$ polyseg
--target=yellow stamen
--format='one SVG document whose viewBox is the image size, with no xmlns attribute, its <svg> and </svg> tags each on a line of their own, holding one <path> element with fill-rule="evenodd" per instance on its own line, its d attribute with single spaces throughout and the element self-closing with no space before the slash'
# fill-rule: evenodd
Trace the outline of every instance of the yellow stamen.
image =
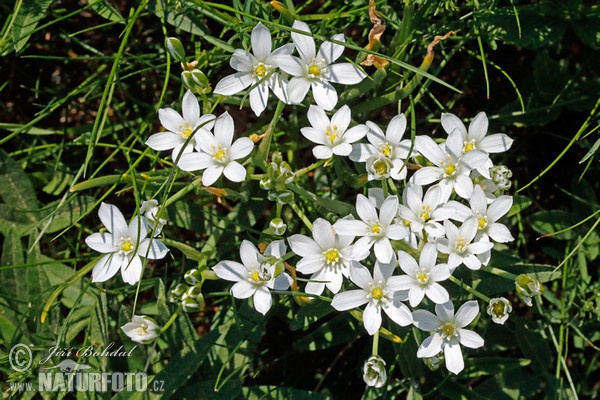
<svg viewBox="0 0 600 400">
<path fill-rule="evenodd" d="M 314 77 L 320 76 L 321 75 L 321 71 L 320 67 L 314 64 L 308 67 L 308 73 Z"/>
<path fill-rule="evenodd" d="M 493 314 L 499 317 L 500 317 L 504 316 L 505 312 L 505 305 L 503 302 L 499 301 L 495 303 L 494 303 L 492 307 L 493 311 Z"/>
<path fill-rule="evenodd" d="M 263 77 L 266 75 L 267 71 L 267 69 L 265 65 L 261 62 L 255 67 L 254 72 L 255 76 L 259 77 Z"/>
<path fill-rule="evenodd" d="M 337 125 L 331 125 L 326 128 L 325 133 L 326 136 L 332 145 L 339 138 L 340 134 Z"/>
<path fill-rule="evenodd" d="M 142 323 L 137 329 L 138 334 L 145 336 L 146 336 L 149 334 L 148 331 L 148 324 L 144 323 Z"/>
<path fill-rule="evenodd" d="M 327 265 L 337 264 L 340 260 L 340 255 L 338 250 L 333 248 L 331 248 L 323 253 Z"/>
<path fill-rule="evenodd" d="M 456 244 L 455 246 L 456 250 L 461 251 L 463 251 L 467 245 L 468 246 L 470 243 L 471 242 L 467 242 L 464 237 L 460 237 L 456 239 Z"/>
<path fill-rule="evenodd" d="M 429 273 L 425 271 L 422 271 L 416 274 L 416 277 L 419 282 L 419 283 L 424 284 L 428 282 L 429 278 Z"/>
<path fill-rule="evenodd" d="M 253 271 L 251 274 L 251 278 L 254 282 L 258 282 L 260 281 L 260 277 L 258 271 L 254 270 Z"/>
<path fill-rule="evenodd" d="M 180 125 L 180 129 L 179 134 L 182 138 L 186 139 L 190 137 L 192 135 L 193 131 L 193 130 L 190 124 L 186 122 L 185 125 Z"/>
<path fill-rule="evenodd" d="M 449 164 L 447 165 L 446 165 L 444 170 L 445 174 L 445 175 L 450 176 L 456 173 L 456 165 L 454 164 Z"/>
<path fill-rule="evenodd" d="M 213 160 L 221 162 L 225 160 L 226 156 L 226 148 L 223 148 L 222 145 L 219 144 L 216 150 L 213 154 Z"/>
<path fill-rule="evenodd" d="M 449 323 L 447 323 L 443 326 L 442 330 L 445 336 L 448 337 L 454 335 L 454 333 L 455 329 L 453 325 Z"/>
<path fill-rule="evenodd" d="M 464 151 L 467 152 L 469 152 L 475 149 L 476 148 L 474 143 L 472 142 L 467 142 L 469 143 L 465 143 Z"/>
<path fill-rule="evenodd" d="M 370 230 L 372 234 L 380 234 L 381 232 L 381 226 L 377 223 L 373 225 Z"/>
<path fill-rule="evenodd" d="M 371 295 L 373 299 L 380 300 L 383 298 L 383 290 L 379 287 L 377 287 L 372 290 Z"/>
<path fill-rule="evenodd" d="M 130 240 L 126 240 L 122 242 L 121 243 L 121 250 L 126 253 L 130 252 L 133 248 L 133 244 Z"/>
<path fill-rule="evenodd" d="M 430 219 L 430 215 L 432 211 L 432 208 L 426 205 L 423 205 L 419 213 L 419 217 L 423 219 L 424 221 L 428 221 Z"/>
<path fill-rule="evenodd" d="M 382 149 L 380 151 L 381 154 L 386 157 L 390 157 L 392 153 L 393 149 L 392 148 L 387 141 L 382 145 Z"/>
<path fill-rule="evenodd" d="M 487 216 L 483 216 L 478 219 L 478 228 L 481 229 L 485 228 L 487 225 Z"/>
</svg>

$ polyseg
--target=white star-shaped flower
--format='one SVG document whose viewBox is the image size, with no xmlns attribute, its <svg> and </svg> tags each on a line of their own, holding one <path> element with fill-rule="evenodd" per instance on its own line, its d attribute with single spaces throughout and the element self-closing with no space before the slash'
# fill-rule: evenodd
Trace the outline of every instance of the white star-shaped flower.
<svg viewBox="0 0 600 400">
<path fill-rule="evenodd" d="M 148 238 L 148 225 L 145 217 L 135 216 L 128 225 L 123 215 L 117 207 L 113 205 L 102 203 L 98 212 L 99 218 L 109 232 L 94 233 L 85 239 L 86 244 L 94 250 L 105 254 L 94 267 L 92 273 L 92 282 L 105 282 L 116 274 L 120 268 L 123 281 L 132 285 L 140 280 L 142 272 L 142 262 L 140 256 L 152 259 L 162 259 L 169 250 L 158 238 Z"/>
<path fill-rule="evenodd" d="M 292 283 L 292 279 L 284 270 L 282 258 L 286 251 L 285 243 L 281 240 L 271 242 L 262 255 L 251 242 L 244 240 L 241 245 L 240 250 L 241 263 L 233 261 L 220 261 L 212 270 L 222 279 L 236 282 L 231 289 L 233 296 L 240 299 L 253 298 L 253 304 L 255 309 L 265 316 L 272 304 L 272 297 L 269 289 L 278 290 L 287 290 Z"/>
<path fill-rule="evenodd" d="M 436 304 L 435 309 L 436 315 L 426 310 L 417 310 L 413 312 L 414 325 L 421 330 L 433 333 L 420 344 L 417 353 L 417 357 L 422 358 L 434 357 L 443 351 L 447 369 L 454 374 L 460 373 L 464 368 L 464 361 L 460 345 L 474 349 L 484 346 L 484 339 L 474 331 L 463 328 L 472 322 L 479 313 L 478 301 L 473 300 L 463 304 L 455 314 L 452 302 Z"/>
<path fill-rule="evenodd" d="M 250 86 L 254 86 L 249 95 L 251 108 L 258 117 L 266 108 L 270 89 L 281 101 L 288 102 L 286 92 L 287 81 L 278 71 L 277 56 L 290 57 L 294 48 L 294 44 L 289 44 L 272 51 L 272 40 L 270 30 L 259 22 L 253 29 L 251 35 L 251 41 L 253 53 L 240 49 L 236 49 L 230 61 L 230 66 L 238 72 L 221 79 L 215 88 L 214 93 L 228 96 L 235 94 Z"/>
<path fill-rule="evenodd" d="M 191 91 L 188 90 L 183 97 L 182 108 L 182 112 L 183 116 L 171 108 L 167 108 L 159 109 L 159 118 L 162 125 L 168 131 L 156 133 L 150 136 L 146 142 L 149 147 L 157 151 L 172 150 L 172 158 L 174 162 L 185 153 L 192 152 L 194 148 L 199 149 L 197 138 L 199 132 L 207 132 L 211 130 L 214 124 L 215 116 L 211 114 L 201 115 L 198 101 Z M 184 144 L 188 141 L 187 145 Z"/>
<path fill-rule="evenodd" d="M 246 137 L 237 139 L 232 145 L 234 130 L 234 122 L 230 114 L 226 112 L 215 120 L 214 135 L 208 131 L 200 131 L 197 137 L 201 152 L 186 153 L 182 157 L 178 165 L 182 170 L 191 171 L 205 170 L 202 175 L 202 182 L 204 186 L 211 186 L 223 174 L 230 180 L 234 182 L 243 182 L 246 176 L 246 170 L 237 160 L 248 156 L 254 147 L 252 140 Z"/>
<path fill-rule="evenodd" d="M 329 119 L 323 109 L 318 106 L 310 105 L 307 115 L 308 119 L 312 126 L 301 128 L 302 135 L 311 141 L 318 144 L 313 150 L 314 156 L 318 159 L 329 159 L 332 155 L 345 156 L 349 155 L 352 150 L 352 143 L 356 142 L 366 135 L 368 128 L 366 125 L 358 125 L 348 129 L 351 121 L 351 111 L 349 107 L 345 105 L 342 107 Z"/>
<path fill-rule="evenodd" d="M 352 242 L 355 236 L 342 236 L 337 234 L 330 223 L 324 219 L 319 218 L 313 222 L 313 239 L 301 234 L 295 234 L 288 238 L 288 242 L 293 252 L 302 257 L 296 266 L 296 270 L 304 274 L 312 274 L 306 286 L 305 291 L 312 294 L 320 295 L 326 287 L 333 293 L 338 293 L 342 285 L 343 277 L 348 277 L 350 269 L 354 268 L 357 260 L 353 254 Z"/>
<path fill-rule="evenodd" d="M 377 179 L 375 174 L 379 175 L 385 175 L 384 172 L 394 180 L 402 180 L 406 178 L 407 172 L 405 165 L 405 160 L 408 156 L 411 144 L 409 139 L 402 140 L 403 135 L 407 124 L 405 114 L 401 114 L 394 117 L 389 123 L 385 133 L 377 125 L 370 121 L 365 122 L 369 129 L 366 136 L 369 143 L 360 143 L 354 144 L 349 158 L 356 162 L 366 162 L 371 158 L 375 175 L 371 171 L 368 177 L 369 180 Z M 377 160 L 384 160 L 386 159 L 390 160 L 391 168 L 386 168 L 385 161 L 377 165 Z M 378 169 L 378 165 L 386 171 Z"/>
<path fill-rule="evenodd" d="M 308 91 L 312 89 L 313 97 L 316 104 L 328 111 L 333 109 L 337 105 L 338 98 L 336 90 L 331 83 L 347 84 L 356 84 L 363 80 L 366 76 L 362 70 L 352 63 L 333 63 L 343 54 L 344 46 L 326 41 L 321 44 L 318 53 L 310 29 L 306 23 L 299 21 L 295 21 L 292 27 L 296 31 L 291 32 L 291 36 L 300 57 L 286 56 L 277 56 L 277 64 L 281 70 L 293 76 L 290 80 L 288 86 L 288 97 L 291 103 L 299 103 L 305 98 Z M 333 40 L 344 42 L 344 34 L 335 34 Z M 306 33 L 295 32 L 301 31 Z"/>
<path fill-rule="evenodd" d="M 444 236 L 445 230 L 440 222 L 452 217 L 453 209 L 446 207 L 445 202 L 442 198 L 442 188 L 438 185 L 433 185 L 423 194 L 423 187 L 409 182 L 406 187 L 403 193 L 403 204 L 400 204 L 398 213 L 403 222 L 410 226 L 410 230 L 420 238 L 424 236 L 424 232 L 431 237 L 435 238 Z"/>
<path fill-rule="evenodd" d="M 359 259 L 363 259 L 367 257 L 372 247 L 374 247 L 374 252 L 377 260 L 383 263 L 388 263 L 392 260 L 394 253 L 390 240 L 400 240 L 408 236 L 408 230 L 405 226 L 393 222 L 396 217 L 399 203 L 397 196 L 388 196 L 383 202 L 379 214 L 373 202 L 363 195 L 358 193 L 356 204 L 356 211 L 360 219 L 359 221 L 351 217 L 338 220 L 333 227 L 339 235 L 346 236 L 361 236 L 354 245 L 354 249 L 355 253 Z"/>
<path fill-rule="evenodd" d="M 440 304 L 449 301 L 449 295 L 446 289 L 441 286 L 438 282 L 443 281 L 449 278 L 451 274 L 447 263 L 437 264 L 437 250 L 435 244 L 431 243 L 426 243 L 421 251 L 418 262 L 410 255 L 403 251 L 398 251 L 398 262 L 401 269 L 407 274 L 396 277 L 399 283 L 399 287 L 403 290 L 408 290 L 408 297 L 411 307 L 415 307 L 420 304 L 424 297 L 426 296 L 436 304 Z"/>
<path fill-rule="evenodd" d="M 452 273 L 457 266 L 463 264 L 472 270 L 477 270 L 481 268 L 482 262 L 478 256 L 487 252 L 494 246 L 492 242 L 480 240 L 475 240 L 478 228 L 478 220 L 473 217 L 468 219 L 458 228 L 448 220 L 444 220 L 444 228 L 446 233 L 446 237 L 437 239 L 437 247 L 440 252 L 448 255 L 448 264 Z"/>
<path fill-rule="evenodd" d="M 463 143 L 461 135 L 457 132 L 453 132 L 448 136 L 447 141 L 443 144 L 437 144 L 430 136 L 417 136 L 415 139 L 415 144 L 418 151 L 434 165 L 422 167 L 412 176 L 411 181 L 418 185 L 427 185 L 437 181 L 442 189 L 442 201 L 447 201 L 454 190 L 458 196 L 466 199 L 470 197 L 473 186 L 473 182 L 469 176 L 470 172 L 484 164 L 489 158 L 487 153 L 481 150 L 473 150 L 465 154 L 462 153 Z"/>
<path fill-rule="evenodd" d="M 350 278 L 360 289 L 346 291 L 335 295 L 331 304 L 338 311 L 350 310 L 367 304 L 363 314 L 363 323 L 369 335 L 374 335 L 382 325 L 382 311 L 386 313 L 391 320 L 402 326 L 407 326 L 413 322 L 411 313 L 407 306 L 394 298 L 394 294 L 399 290 L 398 276 L 392 276 L 396 263 L 395 259 L 390 263 L 384 264 L 376 261 L 372 277 L 367 267 L 361 266 L 350 269 Z"/>
</svg>

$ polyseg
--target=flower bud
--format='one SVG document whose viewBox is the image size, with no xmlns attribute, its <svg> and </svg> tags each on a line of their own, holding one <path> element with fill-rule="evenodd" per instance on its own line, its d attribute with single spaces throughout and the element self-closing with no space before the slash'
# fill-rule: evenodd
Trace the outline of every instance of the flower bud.
<svg viewBox="0 0 600 400">
<path fill-rule="evenodd" d="M 432 371 L 436 371 L 443 364 L 445 359 L 444 358 L 443 352 L 440 352 L 440 353 L 432 357 L 428 357 L 423 359 L 423 360 L 428 368 Z"/>
<path fill-rule="evenodd" d="M 179 299 L 185 294 L 188 289 L 188 286 L 180 283 L 175 286 L 170 292 L 170 296 L 171 301 L 177 301 L 174 299 Z"/>
<path fill-rule="evenodd" d="M 512 178 L 512 171 L 503 165 L 494 166 L 489 169 L 490 175 L 493 181 L 496 185 L 498 189 L 503 190 L 507 190 L 511 187 L 511 183 L 510 178 Z"/>
<path fill-rule="evenodd" d="M 181 62 L 185 60 L 185 50 L 180 40 L 174 37 L 169 37 L 165 39 L 165 44 L 168 50 L 172 57 Z"/>
<path fill-rule="evenodd" d="M 385 383 L 387 379 L 387 375 L 385 367 L 386 363 L 380 356 L 376 355 L 372 355 L 365 363 L 363 367 L 363 378 L 366 384 L 373 387 L 378 388 L 382 387 Z"/>
<path fill-rule="evenodd" d="M 202 278 L 202 273 L 197 269 L 190 269 L 184 274 L 184 278 L 186 282 L 190 285 L 195 285 L 200 282 L 201 282 Z"/>
<path fill-rule="evenodd" d="M 533 306 L 532 299 L 534 297 L 543 294 L 545 289 L 538 279 L 532 277 L 526 274 L 522 274 L 517 277 L 515 283 L 516 290 L 518 297 L 528 306 Z"/>
<path fill-rule="evenodd" d="M 373 156 L 366 161 L 366 167 L 368 174 L 368 180 L 377 180 L 387 178 L 390 176 L 391 169 L 394 167 L 390 159 L 384 156 Z"/>
<path fill-rule="evenodd" d="M 195 299 L 200 295 L 202 294 L 200 288 L 196 286 L 191 286 L 182 297 L 182 299 L 185 299 L 190 298 Z"/>
<path fill-rule="evenodd" d="M 189 313 L 193 312 L 197 312 L 200 310 L 201 306 L 196 300 L 190 297 L 188 297 L 182 300 L 182 307 L 184 311 Z"/>
<path fill-rule="evenodd" d="M 275 218 L 270 221 L 270 222 L 269 226 L 274 235 L 282 236 L 285 232 L 287 228 L 287 226 L 283 221 L 281 218 Z"/>
<path fill-rule="evenodd" d="M 509 314 L 512 310 L 512 306 L 509 300 L 503 297 L 491 299 L 487 308 L 487 312 L 492 318 L 493 323 L 502 324 L 509 318 Z"/>
</svg>

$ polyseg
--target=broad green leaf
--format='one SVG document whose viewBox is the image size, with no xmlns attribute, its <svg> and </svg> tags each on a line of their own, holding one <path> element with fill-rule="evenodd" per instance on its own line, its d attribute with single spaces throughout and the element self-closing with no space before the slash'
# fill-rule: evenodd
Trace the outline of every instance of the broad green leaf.
<svg viewBox="0 0 600 400">
<path fill-rule="evenodd" d="M 543 235 L 548 235 L 565 229 L 571 226 L 576 222 L 572 213 L 562 210 L 546 210 L 535 213 L 527 218 L 527 219 L 532 229 Z M 576 232 L 571 229 L 556 235 L 552 235 L 552 239 L 570 240 L 576 237 Z"/>
<path fill-rule="evenodd" d="M 299 309 L 292 319 L 290 323 L 290 329 L 294 331 L 300 329 L 307 328 L 311 324 L 315 322 L 321 318 L 335 311 L 331 306 L 330 303 L 318 300 L 315 301 Z"/>
<path fill-rule="evenodd" d="M 465 369 L 461 374 L 461 376 L 473 378 L 474 377 L 485 375 L 491 375 L 503 372 L 509 370 L 523 367 L 530 364 L 532 360 L 525 359 L 502 357 L 481 357 L 479 358 L 472 358 L 467 361 Z"/>
<path fill-rule="evenodd" d="M 4 239 L 0 261 L 0 294 L 11 306 L 15 310 L 19 310 L 23 313 L 26 308 L 30 300 L 27 285 L 27 273 L 25 264 L 24 251 L 20 237 L 15 230 L 10 230 L 8 234 Z"/>
<path fill-rule="evenodd" d="M 12 35 L 14 51 L 18 53 L 23 49 L 30 37 L 34 32 L 39 22 L 45 15 L 48 8 L 51 4 L 53 0 L 24 0 L 15 2 L 15 18 L 12 27 Z"/>
<path fill-rule="evenodd" d="M 13 230 L 16 231 L 19 236 L 23 236 L 31 226 L 31 224 L 26 217 L 24 213 L 17 211 L 13 208 L 6 204 L 0 203 L 0 233 L 5 236 L 9 234 L 9 231 Z"/>
<path fill-rule="evenodd" d="M 17 213 L 23 213 L 24 217 L 32 223 L 37 222 L 35 217 L 26 211 L 38 209 L 38 202 L 34 188 L 28 176 L 19 166 L 4 150 L 0 149 L 0 179 L 2 183 L 0 186 L 0 196 L 5 203 L 17 211 Z"/>
<path fill-rule="evenodd" d="M 513 204 L 511 208 L 505 217 L 509 217 L 519 213 L 532 204 L 532 200 L 529 198 L 525 196 L 521 195 L 514 195 L 513 198 Z"/>
<path fill-rule="evenodd" d="M 65 202 L 57 209 L 55 208 L 60 204 L 61 200 L 55 201 L 49 204 L 39 213 L 39 217 L 42 222 L 39 226 L 40 230 L 44 228 L 44 233 L 52 233 L 57 232 L 74 225 L 77 220 L 82 216 L 90 212 L 93 208 L 96 202 L 95 198 L 88 196 L 75 196 Z M 46 218 L 43 214 L 50 215 Z"/>
<path fill-rule="evenodd" d="M 511 316 L 512 321 L 514 322 L 517 328 L 516 331 L 516 336 L 517 342 L 522 351 L 524 356 L 533 362 L 533 367 L 543 371 L 554 361 L 548 343 L 535 323 L 520 318 L 516 316 Z"/>
<path fill-rule="evenodd" d="M 366 332 L 361 324 L 348 313 L 340 313 L 331 319 L 315 329 L 302 338 L 293 343 L 294 349 L 307 350 L 311 351 L 324 349 L 332 347 L 358 337 Z"/>
<path fill-rule="evenodd" d="M 118 23 L 125 24 L 124 19 L 119 10 L 110 0 L 91 0 L 90 5 L 94 11 L 104 18 L 111 21 Z"/>
</svg>

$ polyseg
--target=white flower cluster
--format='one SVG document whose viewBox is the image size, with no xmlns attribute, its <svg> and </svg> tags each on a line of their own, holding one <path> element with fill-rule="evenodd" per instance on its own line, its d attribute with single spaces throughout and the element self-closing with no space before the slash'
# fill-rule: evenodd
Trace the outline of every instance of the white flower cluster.
<svg viewBox="0 0 600 400">
<path fill-rule="evenodd" d="M 334 43 L 325 40 L 318 49 L 306 23 L 296 21 L 292 27 L 292 43 L 272 51 L 271 32 L 259 22 L 251 32 L 252 52 L 236 49 L 229 63 L 237 72 L 220 80 L 215 89 L 216 95 L 229 96 L 249 88 L 250 108 L 259 116 L 266 108 L 270 90 L 285 104 L 300 104 L 311 90 L 316 105 L 309 105 L 307 117 L 311 126 L 300 129 L 302 136 L 314 144 L 313 155 L 322 162 L 333 157 L 348 157 L 375 187 L 356 196 L 355 212 L 333 222 L 322 218 L 304 222 L 311 230 L 311 236 L 297 233 L 287 237 L 290 254 L 283 239 L 272 241 L 263 252 L 247 239 L 240 244 L 240 261 L 222 260 L 211 269 L 220 278 L 234 283 L 230 293 L 240 299 L 252 298 L 254 309 L 266 315 L 273 303 L 271 291 L 293 290 L 309 297 L 331 295 L 331 305 L 339 312 L 365 306 L 361 318 L 369 335 L 378 335 L 383 323 L 383 314 L 400 326 L 412 325 L 431 334 L 419 346 L 417 356 L 430 360 L 444 359 L 448 370 L 457 374 L 464 368 L 461 346 L 478 349 L 485 343 L 479 334 L 465 328 L 480 314 L 477 300 L 466 301 L 457 311 L 444 284 L 461 266 L 474 271 L 489 264 L 494 243 L 511 242 L 513 238 L 506 226 L 499 222 L 512 206 L 512 197 L 502 194 L 510 185 L 510 170 L 494 165 L 489 155 L 509 150 L 513 140 L 504 134 L 488 134 L 488 120 L 485 113 L 479 113 L 467 128 L 456 115 L 443 113 L 440 124 L 448 136 L 439 141 L 427 136 L 416 136 L 415 140 L 402 139 L 408 123 L 403 114 L 392 117 L 385 131 L 371 121 L 352 125 L 351 108 L 344 104 L 330 117 L 326 114 L 337 106 L 338 98 L 334 84 L 356 84 L 367 76 L 353 63 L 334 63 L 344 51 L 343 34 L 333 35 Z M 202 184 L 212 186 L 222 174 L 232 182 L 244 182 L 248 176 L 242 162 L 253 150 L 254 142 L 245 136 L 234 141 L 234 119 L 226 112 L 219 116 L 201 115 L 198 101 L 190 90 L 183 96 L 182 115 L 170 108 L 159 110 L 159 118 L 166 131 L 153 134 L 145 144 L 158 151 L 171 150 L 174 163 L 184 171 L 202 171 Z M 94 250 L 107 253 L 94 268 L 93 282 L 106 281 L 120 269 L 124 280 L 132 285 L 141 278 L 142 266 L 139 256 L 155 259 L 162 258 L 168 250 L 157 237 L 166 221 L 157 216 L 157 203 L 147 203 L 141 208 L 146 217 L 135 217 L 129 227 L 116 207 L 102 204 L 99 214 L 109 233 L 95 233 L 85 241 Z M 290 170 L 261 182 L 266 189 L 276 191 L 278 210 L 294 197 L 286 188 L 300 175 Z M 201 285 L 204 278 L 189 275 L 186 280 L 192 287 L 181 288 L 178 298 L 187 301 L 186 311 L 194 311 L 202 305 Z M 378 387 L 386 384 L 385 361 L 375 353 L 364 366 L 365 383 Z M 497 323 L 504 323 L 512 307 L 505 300 L 491 304 L 488 311 Z M 282 236 L 288 227 L 279 216 L 271 222 L 271 233 Z M 128 334 L 145 331 L 146 326 L 135 320 L 124 330 Z M 529 295 L 536 289 L 529 283 L 521 292 Z M 424 304 L 434 308 L 436 314 L 416 308 Z M 152 224 L 152 238 L 148 238 L 148 220 Z M 298 281 L 308 281 L 301 292 Z M 296 279 L 296 273 L 306 275 L 306 279 Z M 295 266 L 288 261 L 297 255 Z"/>
</svg>

